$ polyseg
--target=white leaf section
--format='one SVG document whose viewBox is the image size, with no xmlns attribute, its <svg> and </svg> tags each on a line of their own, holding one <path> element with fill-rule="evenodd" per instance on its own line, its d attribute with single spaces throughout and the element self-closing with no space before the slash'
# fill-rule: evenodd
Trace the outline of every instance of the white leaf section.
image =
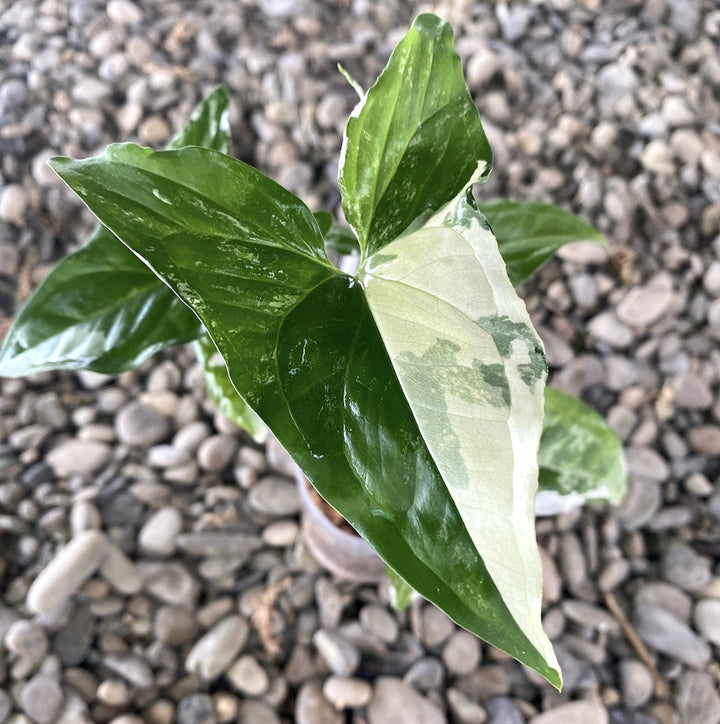
<svg viewBox="0 0 720 724">
<path fill-rule="evenodd" d="M 363 264 L 358 275 L 366 290 L 369 306 L 424 439 L 474 543 L 512 616 L 524 633 L 551 666 L 558 667 L 552 648 L 541 626 L 541 567 L 534 531 L 534 502 L 538 478 L 537 453 L 543 422 L 543 391 L 547 372 L 542 347 L 524 306 L 509 280 L 495 240 L 483 218 L 466 200 L 464 192 L 419 228 L 391 242 Z"/>
</svg>

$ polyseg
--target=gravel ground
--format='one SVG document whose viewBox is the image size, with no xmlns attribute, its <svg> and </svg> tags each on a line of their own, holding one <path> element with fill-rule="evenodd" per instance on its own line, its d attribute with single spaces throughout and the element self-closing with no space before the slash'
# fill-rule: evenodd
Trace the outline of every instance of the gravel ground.
<svg viewBox="0 0 720 724">
<path fill-rule="evenodd" d="M 454 23 L 459 51 L 497 157 L 488 193 L 559 203 L 590 218 L 612 242 L 609 253 L 595 246 L 568 246 L 524 293 L 546 343 L 554 384 L 579 395 L 606 415 L 627 446 L 630 492 L 619 509 L 589 509 L 537 522 L 545 566 L 545 624 L 565 673 L 565 690 L 559 695 L 531 673 L 459 629 L 428 603 L 417 602 L 404 614 L 390 612 L 386 585 L 350 585 L 318 570 L 298 539 L 298 500 L 281 450 L 260 448 L 214 411 L 205 398 L 201 375 L 187 350 L 176 350 L 116 379 L 90 374 L 43 374 L 23 381 L 3 380 L 0 407 L 0 722 L 182 722 L 430 724 L 443 722 L 509 724 L 718 724 L 720 718 L 720 170 L 720 11 L 711 0 L 564 0 L 479 3 L 458 0 L 421 5 L 395 0 L 198 0 L 109 0 L 6 0 L 0 6 L 0 311 L 3 325 L 56 259 L 83 241 L 93 222 L 43 164 L 50 155 L 90 156 L 115 139 L 161 146 L 206 91 L 220 81 L 231 88 L 234 151 L 318 207 L 338 207 L 336 175 L 342 128 L 355 96 L 335 68 L 338 61 L 367 86 L 417 12 L 432 9 Z"/>
</svg>

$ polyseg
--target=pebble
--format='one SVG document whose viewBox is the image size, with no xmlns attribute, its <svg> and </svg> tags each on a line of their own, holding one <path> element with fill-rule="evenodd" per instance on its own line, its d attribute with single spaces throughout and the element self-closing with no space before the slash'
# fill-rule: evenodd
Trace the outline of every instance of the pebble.
<svg viewBox="0 0 720 724">
<path fill-rule="evenodd" d="M 693 667 L 701 667 L 707 664 L 711 656 L 710 647 L 682 621 L 666 610 L 658 606 L 643 604 L 636 607 L 633 619 L 638 633 L 643 640 L 654 649 Z"/>
<path fill-rule="evenodd" d="M 377 636 L 382 640 L 388 643 L 394 642 L 398 636 L 398 623 L 396 618 L 391 615 L 389 611 L 381 606 L 372 604 L 364 606 L 360 611 L 359 618 L 362 625 Z"/>
<path fill-rule="evenodd" d="M 339 676 L 351 676 L 357 669 L 360 663 L 360 652 L 350 642 L 337 632 L 326 629 L 320 629 L 314 633 L 312 640 L 314 645 L 331 672 Z"/>
<path fill-rule="evenodd" d="M 451 619 L 443 612 L 433 605 L 427 605 L 422 608 L 420 637 L 429 648 L 433 649 L 444 643 L 455 630 L 455 626 Z"/>
<path fill-rule="evenodd" d="M 588 324 L 588 331 L 597 341 L 618 349 L 623 349 L 628 347 L 633 341 L 634 337 L 632 331 L 620 321 L 616 313 L 612 311 L 605 311 L 594 317 Z"/>
<path fill-rule="evenodd" d="M 662 574 L 667 581 L 689 592 L 698 591 L 707 585 L 712 580 L 710 559 L 698 554 L 686 543 L 674 542 L 668 545 L 662 556 Z"/>
<path fill-rule="evenodd" d="M 423 691 L 431 690 L 440 688 L 443 682 L 445 674 L 443 664 L 437 658 L 431 657 L 423 657 L 414 662 L 403 677 L 403 682 L 411 686 L 416 689 Z"/>
<path fill-rule="evenodd" d="M 676 586 L 662 581 L 649 581 L 638 587 L 634 597 L 635 605 L 647 604 L 656 605 L 666 609 L 684 622 L 689 622 L 692 609 L 692 598 Z"/>
<path fill-rule="evenodd" d="M 620 679 L 619 683 L 624 705 L 630 709 L 636 709 L 645 705 L 653 695 L 654 683 L 651 672 L 642 662 L 632 659 L 627 659 L 620 662 L 618 669 Z"/>
<path fill-rule="evenodd" d="M 165 507 L 158 510 L 148 518 L 138 534 L 138 544 L 141 550 L 148 554 L 163 557 L 169 556 L 174 552 L 176 545 L 176 540 L 183 526 L 183 517 L 179 510 L 173 507 Z"/>
<path fill-rule="evenodd" d="M 641 155 L 641 163 L 650 172 L 663 176 L 672 176 L 676 174 L 676 168 L 671 151 L 667 144 L 661 139 L 653 139 L 644 148 Z"/>
<path fill-rule="evenodd" d="M 157 609 L 154 619 L 153 631 L 156 638 L 170 646 L 179 646 L 192 640 L 196 635 L 198 626 L 194 611 L 191 607 L 182 605 L 174 606 L 163 605 Z"/>
<path fill-rule="evenodd" d="M 226 434 L 218 434 L 206 438 L 199 446 L 197 452 L 198 465 L 205 470 L 212 471 L 220 471 L 230 464 L 236 453 L 238 448 L 238 441 L 236 437 Z"/>
<path fill-rule="evenodd" d="M 269 704 L 262 701 L 247 700 L 240 703 L 238 714 L 237 724 L 281 724 L 281 720 Z"/>
<path fill-rule="evenodd" d="M 696 722 L 706 724 L 720 724 L 720 696 L 718 692 L 717 685 L 709 673 L 688 671 L 681 676 L 677 686 L 676 701 L 682 722 Z"/>
<path fill-rule="evenodd" d="M 296 515 L 300 509 L 300 499 L 296 484 L 276 475 L 266 475 L 256 485 L 249 490 L 247 498 L 248 504 L 252 510 L 259 514 L 277 517 Z"/>
<path fill-rule="evenodd" d="M 488 716 L 487 724 L 524 724 L 525 719 L 514 703 L 508 698 L 504 696 L 500 696 L 490 699 L 485 705 L 485 710 Z"/>
<path fill-rule="evenodd" d="M 26 678 L 38 665 L 49 650 L 49 642 L 47 634 L 43 627 L 29 620 L 21 619 L 12 623 L 4 638 L 5 648 L 17 656 L 12 665 L 13 677 L 17 679 Z"/>
<path fill-rule="evenodd" d="M 691 447 L 694 451 L 712 458 L 720 456 L 720 425 L 705 424 L 692 427 L 688 432 L 688 441 Z"/>
<path fill-rule="evenodd" d="M 102 662 L 107 669 L 121 677 L 127 682 L 140 689 L 148 689 L 152 687 L 154 683 L 154 678 L 152 669 L 148 662 L 138 656 L 130 654 L 116 653 L 108 653 L 103 657 Z"/>
<path fill-rule="evenodd" d="M 446 690 L 446 695 L 450 709 L 456 720 L 461 724 L 482 724 L 487 720 L 487 715 L 482 706 L 474 701 L 458 688 L 451 687 Z"/>
<path fill-rule="evenodd" d="M 168 418 L 158 412 L 152 407 L 139 402 L 130 402 L 119 410 L 115 419 L 115 428 L 120 441 L 127 444 L 148 447 L 158 443 L 165 439 L 170 431 L 170 424 Z"/>
<path fill-rule="evenodd" d="M 64 698 L 60 685 L 56 679 L 46 674 L 40 673 L 35 676 L 25 683 L 20 690 L 19 699 L 20 708 L 32 721 L 38 724 L 50 724 L 55 721 L 63 706 Z"/>
<path fill-rule="evenodd" d="M 14 224 L 19 227 L 25 227 L 25 216 L 29 203 L 28 197 L 22 186 L 15 184 L 9 184 L 0 189 L 0 219 Z"/>
<path fill-rule="evenodd" d="M 110 460 L 112 456 L 112 450 L 106 443 L 90 440 L 70 439 L 61 443 L 50 451 L 45 459 L 58 477 L 64 477 L 72 475 L 89 475 L 96 472 L 105 466 Z"/>
<path fill-rule="evenodd" d="M 368 724 L 416 724 L 421 721 L 425 724 L 447 724 L 447 719 L 437 706 L 398 679 L 384 676 L 375 680 L 372 699 L 367 708 Z"/>
<path fill-rule="evenodd" d="M 177 707 L 176 718 L 177 724 L 218 724 L 214 704 L 212 698 L 207 694 L 199 693 L 195 693 L 184 697 L 180 700 Z"/>
<path fill-rule="evenodd" d="M 324 683 L 322 689 L 323 696 L 336 710 L 355 709 L 366 706 L 372 698 L 372 687 L 367 681 L 357 678 L 338 676 L 330 676 Z"/>
<path fill-rule="evenodd" d="M 87 605 L 81 605 L 73 613 L 63 628 L 54 635 L 52 641 L 52 650 L 57 655 L 64 666 L 77 666 L 84 662 L 89 651 L 95 635 L 95 626 L 96 620 Z"/>
<path fill-rule="evenodd" d="M 106 11 L 109 19 L 115 24 L 123 26 L 130 26 L 139 23 L 143 18 L 143 13 L 139 6 L 130 0 L 109 0 L 106 7 Z"/>
<path fill-rule="evenodd" d="M 233 663 L 226 673 L 226 678 L 240 694 L 253 697 L 261 696 L 267 692 L 270 684 L 269 678 L 267 673 L 254 657 L 248 655 L 243 655 Z"/>
<path fill-rule="evenodd" d="M 714 397 L 710 388 L 705 380 L 693 373 L 689 373 L 672 378 L 671 386 L 673 397 L 673 401 L 676 406 L 683 409 L 696 409 L 700 410 L 710 408 L 714 400 Z"/>
<path fill-rule="evenodd" d="M 694 611 L 694 617 L 695 627 L 705 640 L 717 646 L 720 646 L 720 599 L 702 599 L 696 603 Z"/>
<path fill-rule="evenodd" d="M 199 585 L 197 581 L 188 571 L 185 566 L 175 561 L 164 563 L 156 563 L 142 562 L 137 565 L 138 572 L 141 577 L 144 589 L 151 593 L 162 601 L 172 605 L 178 605 L 187 604 L 196 600 L 199 592 Z"/>
<path fill-rule="evenodd" d="M 608 724 L 609 718 L 607 710 L 600 704 L 589 701 L 574 701 L 559 706 L 532 717 L 528 724 Z"/>
<path fill-rule="evenodd" d="M 320 685 L 314 682 L 307 682 L 302 685 L 298 692 L 295 705 L 295 724 L 343 724 L 345 718 L 343 714 L 339 712 L 323 697 Z"/>
<path fill-rule="evenodd" d="M 205 681 L 212 682 L 226 671 L 245 644 L 249 631 L 248 623 L 240 615 L 230 615 L 218 622 L 197 641 L 186 656 L 185 663 L 186 671 L 195 674 Z"/>
<path fill-rule="evenodd" d="M 479 639 L 472 634 L 464 630 L 458 630 L 452 634 L 443 648 L 442 653 L 442 658 L 449 672 L 457 676 L 461 676 L 469 673 L 478 666 L 481 658 L 482 651 Z"/>
<path fill-rule="evenodd" d="M 80 533 L 59 550 L 30 586 L 26 601 L 28 608 L 36 613 L 49 613 L 61 607 L 80 587 L 84 582 L 98 570 L 107 555 L 108 541 L 104 534 L 95 530 L 89 530 Z"/>
<path fill-rule="evenodd" d="M 116 545 L 109 543 L 106 556 L 99 569 L 102 576 L 112 585 L 115 590 L 124 595 L 132 595 L 138 593 L 142 587 L 142 579 L 138 572 L 134 562 Z"/>
<path fill-rule="evenodd" d="M 664 272 L 657 275 L 645 285 L 632 288 L 617 306 L 616 311 L 621 322 L 632 327 L 645 327 L 662 318 L 667 312 L 674 300 L 673 281 L 670 273 Z"/>
</svg>

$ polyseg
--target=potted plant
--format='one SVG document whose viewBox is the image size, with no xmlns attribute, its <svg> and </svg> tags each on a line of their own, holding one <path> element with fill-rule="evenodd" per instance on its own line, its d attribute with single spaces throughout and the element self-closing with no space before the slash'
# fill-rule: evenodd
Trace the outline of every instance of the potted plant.
<svg viewBox="0 0 720 724">
<path fill-rule="evenodd" d="M 586 223 L 554 207 L 501 200 L 477 202 L 472 189 L 491 172 L 492 152 L 462 73 L 449 25 L 433 15 L 421 15 L 398 45 L 378 81 L 361 97 L 345 128 L 339 179 L 347 228 L 335 225 L 327 212 L 312 213 L 302 201 L 253 168 L 228 156 L 227 92 L 217 88 L 165 151 L 157 152 L 131 144 L 112 144 L 100 157 L 83 160 L 56 158 L 50 164 L 102 222 L 85 247 L 62 261 L 18 315 L 0 353 L 0 375 L 18 376 L 41 370 L 86 368 L 112 374 L 131 368 L 162 347 L 193 341 L 213 395 L 226 412 L 259 437 L 269 427 L 317 490 L 363 536 L 386 563 L 395 583 L 417 590 L 463 626 L 561 686 L 561 675 L 551 646 L 541 627 L 541 570 L 534 532 L 535 496 L 538 483 L 558 495 L 618 500 L 624 483 L 620 445 L 601 419 L 583 404 L 545 386 L 546 366 L 541 343 L 515 288 L 567 241 L 602 238 Z M 356 273 L 346 273 L 330 262 L 326 248 L 358 252 Z"/>
</svg>

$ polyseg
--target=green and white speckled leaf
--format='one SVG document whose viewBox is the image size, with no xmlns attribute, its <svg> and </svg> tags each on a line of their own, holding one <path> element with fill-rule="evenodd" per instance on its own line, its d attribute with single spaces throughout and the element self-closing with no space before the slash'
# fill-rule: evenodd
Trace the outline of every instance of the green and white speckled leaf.
<svg viewBox="0 0 720 724">
<path fill-rule="evenodd" d="M 476 548 L 516 623 L 551 665 L 556 659 L 541 625 L 541 567 L 534 534 L 534 500 L 538 478 L 537 453 L 542 427 L 546 365 L 542 347 L 523 303 L 515 293 L 493 235 L 470 198 L 463 192 L 415 231 L 393 241 L 365 261 L 360 273 L 372 314 L 424 440 Z"/>
</svg>

